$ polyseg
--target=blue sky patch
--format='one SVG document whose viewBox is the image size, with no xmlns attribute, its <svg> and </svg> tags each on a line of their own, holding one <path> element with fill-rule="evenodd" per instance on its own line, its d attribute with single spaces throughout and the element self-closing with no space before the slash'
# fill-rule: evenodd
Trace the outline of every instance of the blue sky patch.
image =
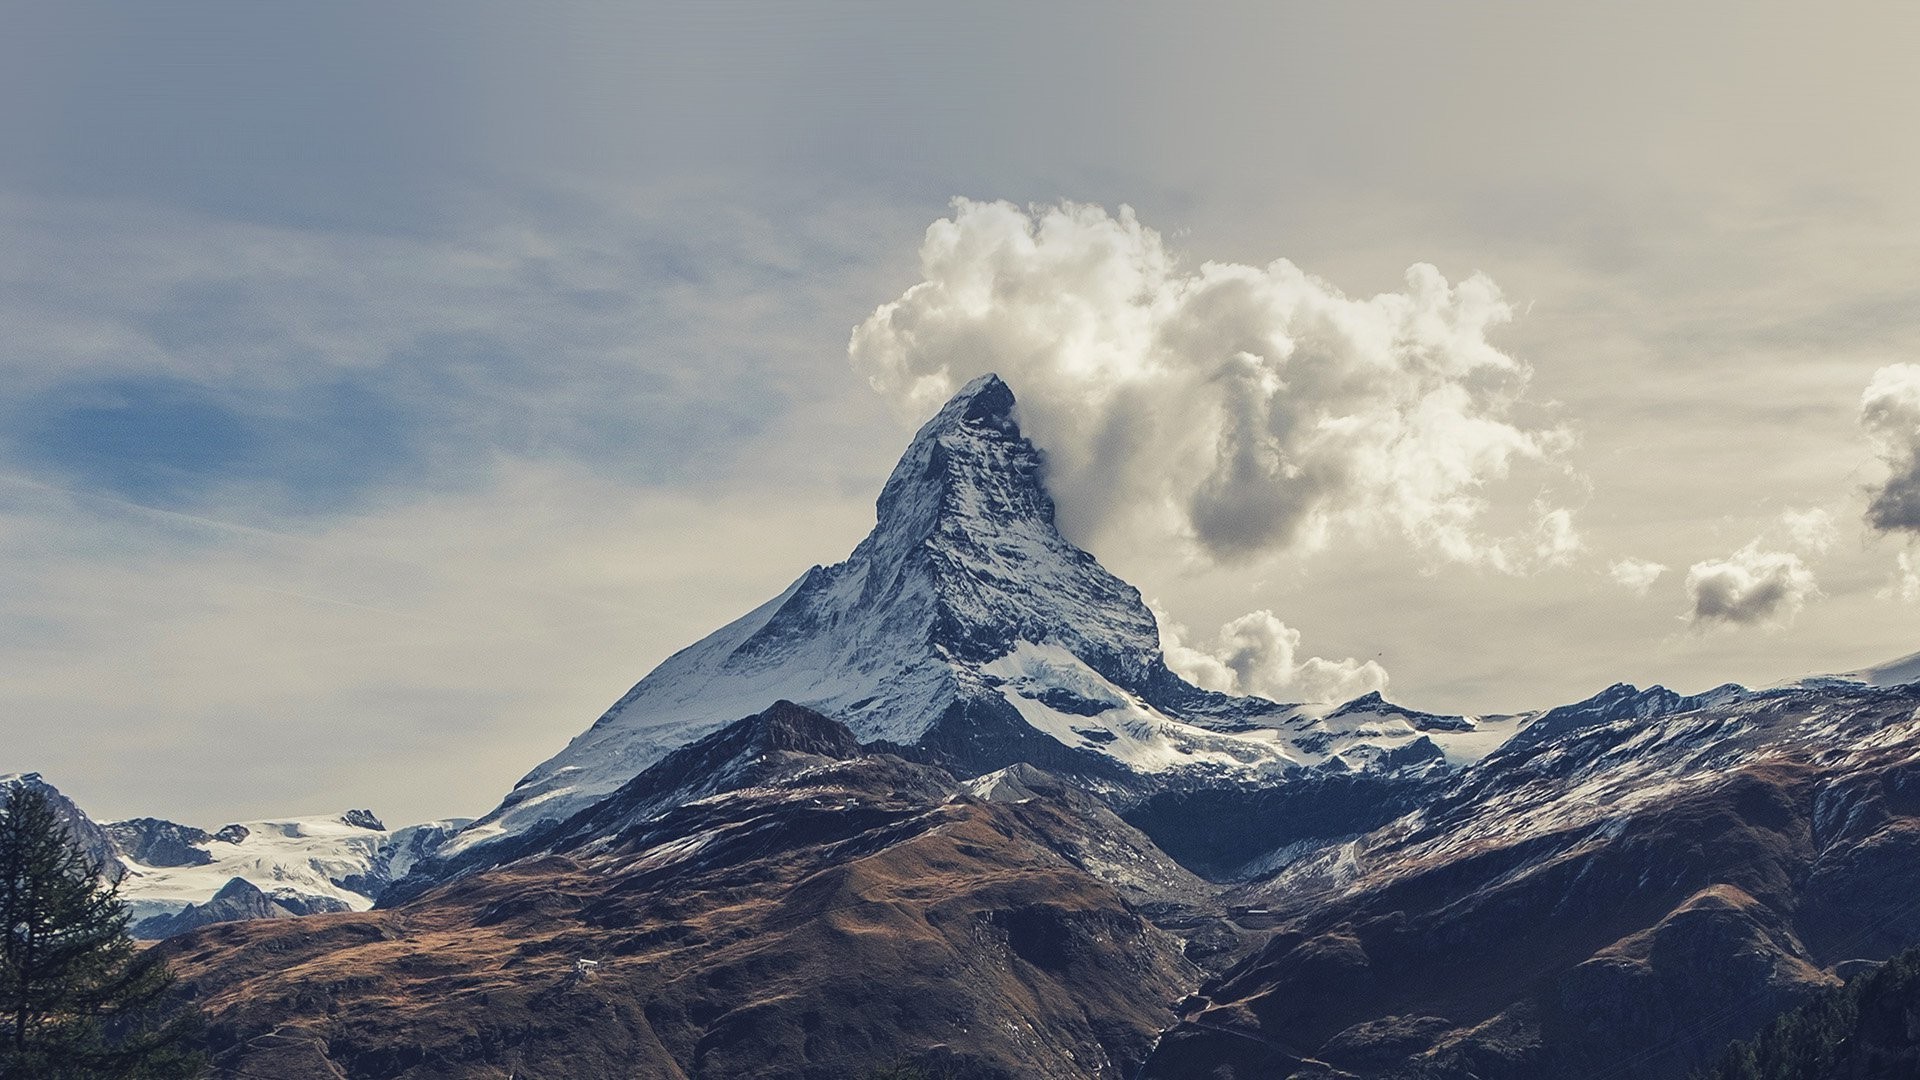
<svg viewBox="0 0 1920 1080">
<path fill-rule="evenodd" d="M 253 484 L 280 491 L 295 509 L 312 512 L 338 508 L 416 459 L 400 414 L 367 388 L 345 381 L 301 389 L 282 400 L 241 399 L 196 382 L 165 376 L 142 376 L 63 384 L 31 400 L 9 423 L 13 455 L 31 470 L 61 472 L 80 485 L 137 502 L 168 507 L 187 506 L 206 491 L 230 483 Z"/>
</svg>

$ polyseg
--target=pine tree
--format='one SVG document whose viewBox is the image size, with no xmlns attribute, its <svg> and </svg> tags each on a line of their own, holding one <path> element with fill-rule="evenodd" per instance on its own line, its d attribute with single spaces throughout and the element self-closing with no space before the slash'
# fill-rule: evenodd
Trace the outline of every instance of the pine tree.
<svg viewBox="0 0 1920 1080">
<path fill-rule="evenodd" d="M 187 1046 L 199 1017 L 194 1012 L 170 1004 L 165 996 L 171 982 L 161 955 L 138 951 L 127 932 L 129 914 L 117 891 L 71 842 L 67 828 L 41 791 L 17 785 L 0 797 L 0 1024 L 0 1080 L 103 1080 L 108 1077 L 165 1080 L 202 1075 L 202 1059 Z"/>
</svg>

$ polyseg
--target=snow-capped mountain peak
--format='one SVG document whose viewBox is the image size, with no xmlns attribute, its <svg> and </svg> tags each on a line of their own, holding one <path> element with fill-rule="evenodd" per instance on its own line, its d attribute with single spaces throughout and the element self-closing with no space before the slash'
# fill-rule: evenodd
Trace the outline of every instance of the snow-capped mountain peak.
<svg viewBox="0 0 1920 1080">
<path fill-rule="evenodd" d="M 967 383 L 915 436 L 880 491 L 874 528 L 843 563 L 809 569 L 781 595 L 663 662 L 560 753 L 528 774 L 495 810 L 453 843 L 450 853 L 572 815 L 602 798 L 672 751 L 784 698 L 844 723 L 860 741 L 919 746 L 964 773 L 980 773 L 1024 760 L 1122 793 L 1159 786 L 1172 776 L 1269 778 L 1321 764 L 1365 736 L 1363 727 L 1329 736 L 1315 713 L 1257 698 L 1235 698 L 1194 688 L 1165 667 L 1156 621 L 1139 593 L 1058 532 L 1042 452 L 1020 432 L 1014 392 L 995 375 Z M 1396 767 L 1402 756 L 1360 754 L 1339 766 Z"/>
</svg>

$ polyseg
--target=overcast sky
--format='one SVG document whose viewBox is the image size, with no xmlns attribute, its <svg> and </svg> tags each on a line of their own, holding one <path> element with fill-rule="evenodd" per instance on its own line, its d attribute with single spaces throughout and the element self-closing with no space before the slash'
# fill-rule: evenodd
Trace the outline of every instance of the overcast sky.
<svg viewBox="0 0 1920 1080">
<path fill-rule="evenodd" d="M 153 814 L 197 824 L 367 805 L 392 823 L 483 811 L 662 658 L 850 549 L 871 524 L 873 496 L 934 394 L 980 369 L 1001 371 L 1046 450 L 1070 532 L 1157 603 L 1196 676 L 1272 693 L 1382 684 L 1396 701 L 1433 710 L 1502 711 L 1573 701 L 1618 680 L 1692 690 L 1853 668 L 1920 650 L 1920 362 L 1919 8 L 1907 5 L 1507 4 L 1145 5 L 136 3 L 8 4 L 0 69 L 0 771 L 38 770 L 101 818 Z"/>
</svg>

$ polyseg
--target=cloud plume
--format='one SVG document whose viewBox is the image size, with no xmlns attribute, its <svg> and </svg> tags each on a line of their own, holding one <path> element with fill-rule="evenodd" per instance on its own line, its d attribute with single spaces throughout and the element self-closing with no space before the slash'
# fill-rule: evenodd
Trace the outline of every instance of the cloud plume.
<svg viewBox="0 0 1920 1080">
<path fill-rule="evenodd" d="M 1813 573 L 1796 553 L 1762 549 L 1756 540 L 1724 559 L 1697 562 L 1689 570 L 1685 583 L 1691 602 L 1690 620 L 1696 627 L 1723 626 L 1786 625 L 1818 590 Z"/>
<path fill-rule="evenodd" d="M 1871 490 L 1866 516 L 1869 526 L 1881 532 L 1904 532 L 1920 536 L 1920 364 L 1894 364 L 1877 370 L 1863 394 L 1859 419 L 1889 473 L 1885 481 Z"/>
<path fill-rule="evenodd" d="M 1213 262 L 1187 267 L 1130 211 L 1075 204 L 1031 208 L 960 200 L 952 217 L 929 226 L 920 254 L 923 280 L 875 312 L 851 335 L 850 358 L 876 389 L 907 410 L 924 414 L 969 377 L 997 370 L 1020 395 L 1023 426 L 1049 454 L 1050 481 L 1068 531 L 1087 540 L 1112 532 L 1185 539 L 1198 554 L 1223 563 L 1320 549 L 1338 537 L 1399 537 L 1438 558 L 1516 572 L 1564 562 L 1580 545 L 1568 511 L 1546 503 L 1533 508 L 1534 526 L 1490 527 L 1489 487 L 1525 463 L 1557 467 L 1570 439 L 1558 428 L 1528 425 L 1515 416 L 1530 369 L 1488 342 L 1488 332 L 1512 316 L 1496 285 L 1480 274 L 1452 284 L 1430 265 L 1408 269 L 1405 291 L 1354 300 L 1282 259 L 1262 267 Z"/>
<path fill-rule="evenodd" d="M 1378 663 L 1350 658 L 1337 661 L 1300 655 L 1301 632 L 1282 623 L 1270 610 L 1257 610 L 1223 624 L 1213 642 L 1202 647 L 1186 642 L 1187 628 L 1171 621 L 1157 608 L 1165 657 L 1170 668 L 1198 686 L 1226 693 L 1256 695 L 1279 701 L 1342 702 L 1388 686 L 1388 674 Z"/>
</svg>

